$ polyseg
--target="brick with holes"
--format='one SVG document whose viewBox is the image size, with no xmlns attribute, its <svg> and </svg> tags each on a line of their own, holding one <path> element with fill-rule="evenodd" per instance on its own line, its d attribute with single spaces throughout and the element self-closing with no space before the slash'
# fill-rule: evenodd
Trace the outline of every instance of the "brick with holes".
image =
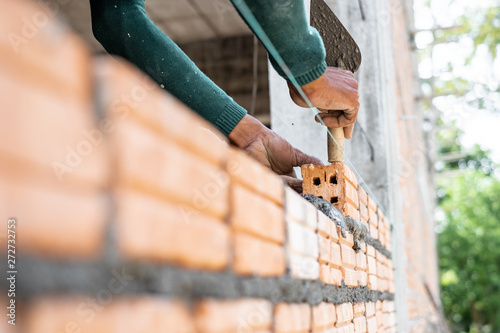
<svg viewBox="0 0 500 333">
<path fill-rule="evenodd" d="M 344 163 L 339 162 L 335 162 L 326 166 L 320 166 L 308 165 L 302 166 L 302 173 L 304 181 L 303 186 L 303 190 L 304 194 L 311 194 L 322 198 L 332 203 L 346 215 L 359 220 L 359 213 L 358 209 L 359 201 L 357 188 L 358 184 L 356 178 L 352 172 Z"/>
</svg>

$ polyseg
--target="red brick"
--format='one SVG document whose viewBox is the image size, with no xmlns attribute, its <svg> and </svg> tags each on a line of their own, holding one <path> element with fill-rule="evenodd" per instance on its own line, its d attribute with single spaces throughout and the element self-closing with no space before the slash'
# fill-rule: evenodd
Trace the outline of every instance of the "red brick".
<svg viewBox="0 0 500 333">
<path fill-rule="evenodd" d="M 368 204 L 368 196 L 366 192 L 362 187 L 360 184 L 358 187 L 358 194 L 359 200 L 362 205 L 367 206 Z"/>
<path fill-rule="evenodd" d="M 358 276 L 357 272 L 353 269 L 348 268 L 344 267 L 341 267 L 342 276 L 345 284 L 349 287 L 353 288 L 358 286 Z"/>
<path fill-rule="evenodd" d="M 340 327 L 336 328 L 336 332 L 339 333 L 354 333 L 354 324 L 351 323 L 351 324 L 344 325 Z"/>
<path fill-rule="evenodd" d="M 319 253 L 319 262 L 322 263 L 329 263 L 331 260 L 331 244 L 330 246 L 331 241 L 328 239 L 320 235 L 318 235 Z"/>
<path fill-rule="evenodd" d="M 272 325 L 273 312 L 272 303 L 266 300 L 256 299 L 239 299 L 237 300 L 207 300 L 199 302 L 196 306 L 196 325 L 199 333 L 245 332 L 257 332 L 263 330 L 270 330 Z"/>
<path fill-rule="evenodd" d="M 358 183 L 355 174 L 349 169 L 347 165 L 341 162 L 333 162 L 332 164 L 335 168 L 337 172 L 338 173 L 342 175 L 344 179 L 350 182 L 353 187 L 357 189 L 358 187 Z"/>
<path fill-rule="evenodd" d="M 369 289 L 372 290 L 378 290 L 378 277 L 375 275 L 368 274 L 368 281 Z"/>
<path fill-rule="evenodd" d="M 298 223 L 303 225 L 315 232 L 316 232 L 317 228 L 318 220 L 318 212 L 315 206 L 314 206 L 299 195 L 291 188 L 287 187 L 285 190 L 285 198 L 286 220 L 293 220 Z"/>
<path fill-rule="evenodd" d="M 348 214 L 354 218 L 359 219 L 359 213 L 357 211 L 359 200 L 357 190 L 357 183 L 353 174 L 343 163 L 332 163 L 331 165 L 325 166 L 320 166 L 306 165 L 302 167 L 302 173 L 304 180 L 303 189 L 304 193 L 315 195 L 331 202 L 345 214 Z"/>
<path fill-rule="evenodd" d="M 331 245 L 331 263 L 332 267 L 338 268 L 342 266 L 342 262 L 341 251 L 340 245 L 332 242 Z"/>
<path fill-rule="evenodd" d="M 106 194 L 95 191 L 69 191 L 56 188 L 44 188 L 22 181 L 12 182 L 4 178 L 0 182 L 0 201 L 6 214 L 17 219 L 17 230 L 19 236 L 17 240 L 19 254 L 33 254 L 39 256 L 47 256 L 61 258 L 73 257 L 78 258 L 97 258 L 103 249 L 108 215 Z"/>
<path fill-rule="evenodd" d="M 377 274 L 376 275 L 380 278 L 385 278 L 385 267 L 382 262 L 378 261 L 376 263 L 376 270 Z"/>
<path fill-rule="evenodd" d="M 230 219 L 231 224 L 234 229 L 239 231 L 243 231 L 268 240 L 275 242 L 279 244 L 283 244 L 285 237 L 285 225 L 283 209 L 274 203 L 251 192 L 243 187 L 238 185 L 234 185 L 231 192 L 232 204 L 232 211 Z"/>
<path fill-rule="evenodd" d="M 360 303 L 355 303 L 354 302 L 353 309 L 354 316 L 364 315 L 365 313 L 365 303 L 359 302 Z"/>
<path fill-rule="evenodd" d="M 147 76 L 126 62 L 104 58 L 95 62 L 95 74 L 101 81 L 106 88 L 106 93 L 103 100 L 104 106 L 107 111 L 107 117 L 115 126 L 123 120 L 128 119 L 139 122 L 149 130 L 154 132 L 161 137 L 170 141 L 174 141 L 194 154 L 218 167 L 222 167 L 227 159 L 229 152 L 227 141 L 214 126 L 189 109 L 174 97 L 169 95 Z"/>
<path fill-rule="evenodd" d="M 331 226 L 330 239 L 334 242 L 338 242 L 339 240 L 340 227 L 333 221 L 332 220 Z"/>
<path fill-rule="evenodd" d="M 368 276 L 367 272 L 363 271 L 357 271 L 358 277 L 358 285 L 361 286 L 367 286 L 368 284 Z"/>
<path fill-rule="evenodd" d="M 350 232 L 346 230 L 345 233 L 346 237 L 342 236 L 342 234 L 340 230 L 340 227 L 338 227 L 339 243 L 344 244 L 350 247 L 353 247 L 354 245 L 354 240 L 353 236 Z"/>
<path fill-rule="evenodd" d="M 341 248 L 342 266 L 347 268 L 354 269 L 356 266 L 356 254 L 354 250 L 350 247 L 344 244 L 341 244 Z"/>
<path fill-rule="evenodd" d="M 356 270 L 366 271 L 367 267 L 367 257 L 364 253 L 360 252 L 356 253 Z"/>
<path fill-rule="evenodd" d="M 149 193 L 159 198 L 186 205 L 219 219 L 225 218 L 228 212 L 228 176 L 224 171 L 217 167 L 173 143 L 164 139 L 156 133 L 127 119 L 119 122 L 113 134 L 117 156 L 117 184 Z M 147 172 L 144 171 L 147 165 Z"/>
<path fill-rule="evenodd" d="M 342 212 L 345 216 L 351 217 L 354 219 L 359 221 L 360 219 L 360 217 L 358 209 L 349 203 L 346 203 L 339 207 L 338 207 Z"/>
<path fill-rule="evenodd" d="M 332 232 L 331 228 L 335 226 L 335 223 L 327 216 L 321 212 L 318 211 L 318 233 L 323 236 L 326 237 L 330 237 L 330 236 Z"/>
<path fill-rule="evenodd" d="M 377 204 L 373 198 L 369 195 L 368 196 L 368 202 L 367 207 L 368 205 L 369 210 L 371 210 L 375 212 L 377 211 L 377 206 L 378 208 Z"/>
<path fill-rule="evenodd" d="M 309 257 L 297 254 L 291 253 L 287 253 L 288 265 L 290 269 L 291 276 L 296 278 L 308 280 L 314 280 L 319 279 L 320 275 L 320 266 L 316 258 Z"/>
<path fill-rule="evenodd" d="M 378 228 L 378 238 L 381 244 L 381 245 L 385 247 L 386 246 L 385 239 L 385 231 L 383 227 L 381 226 L 382 227 Z"/>
<path fill-rule="evenodd" d="M 231 149 L 230 158 L 227 167 L 228 173 L 233 181 L 243 185 L 256 192 L 277 204 L 282 206 L 284 202 L 284 186 L 281 178 L 242 151 Z"/>
<path fill-rule="evenodd" d="M 366 314 L 367 318 L 369 318 L 375 315 L 376 308 L 375 306 L 375 302 L 369 302 L 365 303 L 366 310 Z"/>
<path fill-rule="evenodd" d="M 36 88 L 37 93 L 32 93 L 26 98 L 28 87 L 15 84 L 16 78 L 3 75 L 0 78 L 0 88 L 4 96 L 9 96 L 9 103 L 3 102 L 0 112 L 0 170 L 8 179 L 18 178 L 27 182 L 38 183 L 33 185 L 48 186 L 77 191 L 86 191 L 106 188 L 109 182 L 110 170 L 108 142 L 102 135 L 94 140 L 89 140 L 87 136 L 97 128 L 92 115 L 91 98 L 81 101 L 64 98 L 58 93 L 53 95 L 44 93 L 42 88 Z"/>
<path fill-rule="evenodd" d="M 323 283 L 328 284 L 333 284 L 332 279 L 330 272 L 330 266 L 326 264 L 321 264 L 320 267 L 320 278 Z"/>
<path fill-rule="evenodd" d="M 377 262 L 375 258 L 369 256 L 368 258 L 367 256 L 367 261 L 368 273 L 371 274 L 377 274 Z"/>
<path fill-rule="evenodd" d="M 359 247 L 360 247 L 359 251 L 365 254 L 366 254 L 366 242 L 362 241 L 359 241 Z"/>
<path fill-rule="evenodd" d="M 355 187 L 350 183 L 346 180 L 345 182 L 344 180 L 344 185 L 346 201 L 350 204 L 356 209 L 360 208 L 359 207 L 359 202 L 358 193 Z"/>
<path fill-rule="evenodd" d="M 376 212 L 370 209 L 368 210 L 369 216 L 369 222 L 370 226 L 377 227 L 378 227 L 378 217 Z"/>
<path fill-rule="evenodd" d="M 395 310 L 395 305 L 394 301 L 383 301 L 382 304 L 382 308 L 384 312 L 394 312 Z"/>
<path fill-rule="evenodd" d="M 375 249 L 373 246 L 369 245 L 367 245 L 367 256 L 375 257 L 376 254 Z"/>
<path fill-rule="evenodd" d="M 278 333 L 283 333 L 306 332 L 312 329 L 311 322 L 311 307 L 307 304 L 298 304 L 280 303 L 275 306 L 274 321 L 274 328 L 273 332 Z"/>
<path fill-rule="evenodd" d="M 105 305 L 92 321 L 83 320 L 75 314 L 81 306 L 87 304 L 84 309 L 90 310 L 87 299 L 83 297 L 44 297 L 36 300 L 32 303 L 26 321 L 26 333 L 73 332 L 80 331 L 89 332 L 107 332 L 111 333 L 128 332 L 135 333 L 160 331 L 176 333 L 196 333 L 193 323 L 188 307 L 179 301 L 163 300 L 151 297 L 141 297 L 113 299 L 111 303 Z"/>
<path fill-rule="evenodd" d="M 381 311 L 377 311 L 376 314 L 377 325 L 379 329 L 383 327 L 384 325 L 384 319 L 383 312 Z"/>
<path fill-rule="evenodd" d="M 343 279 L 341 270 L 337 268 L 333 268 L 333 266 L 330 271 L 330 274 L 331 284 L 338 286 L 341 286 L 342 282 Z"/>
<path fill-rule="evenodd" d="M 242 233 L 235 233 L 233 237 L 234 249 L 234 270 L 236 274 L 243 275 L 274 276 L 279 276 L 284 274 L 286 269 L 284 250 L 282 246 Z"/>
<path fill-rule="evenodd" d="M 376 333 L 378 331 L 377 326 L 377 324 L 376 317 L 372 317 L 367 320 L 367 332 L 370 333 Z"/>
<path fill-rule="evenodd" d="M 52 18 L 54 12 L 29 1 L 19 1 L 5 4 L 3 14 L 0 14 L 0 30 L 5 32 L 5 38 L 0 39 L 0 71 L 3 77 L 28 82 L 43 95 L 49 94 L 58 95 L 62 98 L 75 99 L 79 102 L 83 98 L 87 98 L 90 94 L 90 85 L 86 84 L 90 78 L 90 51 L 78 37 L 63 26 L 56 20 Z M 9 98 L 14 97 L 6 93 Z M 31 93 L 30 98 L 35 95 Z M 65 66 L 61 66 L 64 62 Z"/>
<path fill-rule="evenodd" d="M 353 318 L 353 305 L 350 303 L 342 303 L 344 304 L 336 305 L 336 313 L 337 321 L 336 323 L 337 327 L 346 323 L 352 322 Z"/>
<path fill-rule="evenodd" d="M 229 229 L 227 225 L 210 217 L 201 215 L 187 208 L 160 201 L 152 197 L 135 193 L 129 191 L 121 190 L 116 192 L 117 214 L 117 239 L 120 250 L 126 256 L 136 259 L 145 259 L 162 262 L 171 262 L 188 267 L 218 270 L 227 267 L 229 259 Z"/>
<path fill-rule="evenodd" d="M 369 213 L 367 207 L 363 205 L 360 205 L 359 209 L 359 213 L 360 219 L 362 222 L 367 222 L 369 219 Z"/>
<path fill-rule="evenodd" d="M 378 218 L 381 224 L 385 223 L 384 222 L 385 216 L 380 208 L 379 210 L 378 208 L 377 214 L 378 212 Z"/>
<path fill-rule="evenodd" d="M 353 323 L 354 321 L 355 331 L 357 333 L 366 333 L 367 331 L 367 320 L 365 316 L 358 316 L 360 317 L 355 317 Z"/>
<path fill-rule="evenodd" d="M 318 241 L 317 234 L 310 229 L 300 224 L 294 222 L 290 220 L 287 223 L 287 242 L 286 247 L 287 251 L 306 256 L 308 256 L 316 260 L 318 259 L 319 253 L 319 246 Z"/>
<path fill-rule="evenodd" d="M 335 306 L 331 303 L 322 302 L 319 305 L 312 307 L 312 331 L 313 333 L 317 332 L 321 332 L 325 330 L 334 326 L 336 318 Z"/>
<path fill-rule="evenodd" d="M 370 225 L 369 232 L 371 237 L 375 240 L 379 239 L 378 229 L 377 227 L 372 225 L 371 223 Z"/>
</svg>

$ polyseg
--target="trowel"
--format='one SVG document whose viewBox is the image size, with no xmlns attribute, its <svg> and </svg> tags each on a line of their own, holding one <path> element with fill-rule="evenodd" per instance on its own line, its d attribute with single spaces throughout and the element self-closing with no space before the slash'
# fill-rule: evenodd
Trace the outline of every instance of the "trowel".
<svg viewBox="0 0 500 333">
<path fill-rule="evenodd" d="M 326 51 L 326 62 L 328 66 L 337 67 L 355 73 L 360 67 L 362 59 L 360 49 L 352 37 L 344 26 L 330 8 L 328 4 L 323 0 L 311 0 L 311 25 L 317 29 L 323 40 Z M 338 145 L 334 141 L 328 133 L 328 160 L 330 163 L 337 162 L 344 162 L 344 128 L 328 128 Z"/>
</svg>

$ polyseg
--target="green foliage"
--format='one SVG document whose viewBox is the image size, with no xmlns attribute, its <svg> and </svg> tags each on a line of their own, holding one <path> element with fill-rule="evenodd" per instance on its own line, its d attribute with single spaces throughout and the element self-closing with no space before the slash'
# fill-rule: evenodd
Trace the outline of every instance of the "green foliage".
<svg viewBox="0 0 500 333">
<path fill-rule="evenodd" d="M 453 27 L 438 29 L 433 32 L 434 41 L 432 47 L 439 44 L 460 42 L 466 40 L 473 41 L 474 46 L 468 55 L 464 55 L 462 61 L 464 66 L 470 65 L 478 54 L 478 50 L 482 47 L 486 49 L 493 60 L 498 58 L 500 46 L 500 6 L 496 6 L 488 8 L 474 8 L 472 3 L 465 14 L 457 19 Z M 493 79 L 489 79 L 489 82 L 485 82 L 485 78 L 480 78 L 473 80 L 458 76 L 453 64 L 449 63 L 447 68 L 436 74 L 433 78 L 434 96 L 447 95 L 452 95 L 463 97 L 465 102 L 477 109 L 488 110 L 492 112 L 498 112 L 498 106 L 494 102 L 500 100 L 500 83 Z M 421 61 L 431 56 L 432 53 L 432 49 L 424 49 L 419 52 L 419 56 Z M 456 61 L 459 59 L 452 59 Z"/>
<path fill-rule="evenodd" d="M 471 169 L 465 172 L 462 176 L 454 178 L 441 192 L 441 202 L 440 206 L 444 213 L 444 218 L 439 224 L 441 231 L 439 235 L 439 248 L 442 294 L 442 298 L 446 315 L 449 320 L 452 330 L 458 332 L 500 332 L 500 198 L 500 181 L 479 171 Z"/>
<path fill-rule="evenodd" d="M 493 58 L 496 58 L 497 54 L 497 47 L 500 43 L 500 6 L 498 7 L 493 7 L 488 9 L 485 14 L 479 16 L 480 23 L 475 27 L 477 28 L 471 29 L 471 34 L 474 40 L 475 48 L 474 54 L 479 45 L 483 45 L 487 46 L 490 53 Z"/>
<path fill-rule="evenodd" d="M 461 169 L 472 169 L 480 171 L 487 175 L 492 175 L 496 168 L 496 166 L 489 156 L 490 152 L 482 148 L 477 144 L 466 150 L 461 144 L 461 139 L 464 134 L 463 130 L 459 129 L 453 121 L 445 122 L 441 117 L 438 122 L 442 127 L 436 136 L 438 147 L 437 153 L 441 156 L 446 155 L 460 154 L 461 157 L 453 160 L 443 162 L 436 170 L 441 172 L 445 171 Z"/>
<path fill-rule="evenodd" d="M 436 136 L 439 160 L 436 164 L 436 169 L 441 173 L 437 178 L 438 210 L 442 213 L 438 222 L 438 247 L 443 307 L 453 332 L 491 333 L 500 331 L 500 180 L 494 176 L 497 167 L 489 157 L 489 152 L 476 145 L 466 150 L 461 143 L 463 133 L 452 120 L 444 119 L 442 110 L 435 110 L 438 116 L 437 125 L 439 129 Z M 435 44 L 450 43 L 473 42 L 474 48 L 460 59 L 450 55 L 448 66 L 441 66 L 440 71 L 433 70 L 433 77 L 423 80 L 423 90 L 431 97 L 446 95 L 452 95 L 476 109 L 482 109 L 499 112 L 498 102 L 500 98 L 500 83 L 491 78 L 461 77 L 465 72 L 463 66 L 474 65 L 473 60 L 483 61 L 484 55 L 479 56 L 478 50 L 486 49 L 493 60 L 499 57 L 500 31 L 500 8 L 498 0 L 495 6 L 490 8 L 481 8 L 470 1 L 466 14 L 455 21 L 453 27 L 434 30 L 431 48 L 421 50 L 419 56 L 421 61 L 432 59 Z M 428 105 L 424 98 L 421 105 L 424 111 L 435 107 L 431 101 Z M 461 67 L 457 71 L 454 65 Z"/>
</svg>

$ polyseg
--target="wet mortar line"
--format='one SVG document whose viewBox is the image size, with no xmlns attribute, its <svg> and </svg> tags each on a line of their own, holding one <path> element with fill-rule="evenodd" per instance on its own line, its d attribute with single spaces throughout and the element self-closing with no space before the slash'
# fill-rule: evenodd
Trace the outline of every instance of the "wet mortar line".
<svg viewBox="0 0 500 333">
<path fill-rule="evenodd" d="M 350 217 L 346 217 L 339 209 L 326 200 L 311 194 L 306 194 L 303 198 L 312 204 L 321 212 L 327 216 L 336 223 L 336 225 L 340 227 L 342 235 L 344 238 L 347 232 L 352 234 L 355 243 L 353 249 L 357 252 L 359 251 L 362 241 L 373 247 L 390 260 L 392 257 L 392 253 L 381 244 L 379 240 L 374 240 L 363 223 Z"/>
</svg>

